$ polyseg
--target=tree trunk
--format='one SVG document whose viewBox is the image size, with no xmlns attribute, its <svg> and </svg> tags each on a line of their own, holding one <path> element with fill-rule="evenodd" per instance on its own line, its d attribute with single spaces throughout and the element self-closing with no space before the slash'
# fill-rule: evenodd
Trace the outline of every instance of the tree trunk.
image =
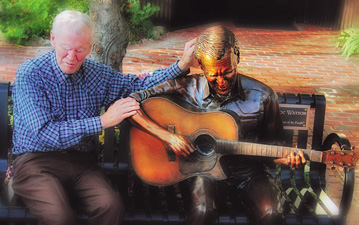
<svg viewBox="0 0 359 225">
<path fill-rule="evenodd" d="M 99 62 L 103 63 L 110 66 L 117 71 L 122 71 L 122 62 L 124 57 L 126 53 L 126 49 L 128 45 L 129 41 L 129 32 L 124 20 L 121 15 L 120 11 L 122 0 L 90 0 L 90 15 L 93 20 L 95 24 L 95 28 L 96 32 L 95 39 L 94 48 L 92 52 L 92 57 Z"/>
</svg>

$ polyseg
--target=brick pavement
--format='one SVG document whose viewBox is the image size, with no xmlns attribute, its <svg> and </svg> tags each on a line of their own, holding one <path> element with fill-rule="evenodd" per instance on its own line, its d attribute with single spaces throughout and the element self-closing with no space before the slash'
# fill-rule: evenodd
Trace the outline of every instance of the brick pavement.
<svg viewBox="0 0 359 225">
<path fill-rule="evenodd" d="M 316 93 L 325 95 L 327 100 L 325 127 L 325 135 L 334 132 L 345 133 L 353 146 L 358 146 L 359 142 L 359 75 L 359 56 L 351 57 L 348 61 L 338 53 L 338 49 L 330 40 L 336 38 L 340 32 L 318 27 L 297 24 L 298 31 L 272 30 L 236 27 L 229 24 L 241 43 L 241 62 L 239 66 L 239 72 L 251 76 L 266 83 L 279 92 L 305 93 L 310 94 Z M 139 72 L 153 68 L 165 67 L 181 57 L 185 42 L 195 37 L 211 24 L 180 30 L 168 33 L 159 40 L 140 44 L 130 45 L 123 63 L 123 72 L 139 74 Z M 26 59 L 48 51 L 51 47 L 25 47 L 13 46 L 0 40 L 0 80 L 14 82 L 16 68 Z M 333 172 L 328 170 L 328 188 L 330 195 L 338 201 L 341 193 L 342 171 Z M 354 225 L 359 218 L 359 189 L 358 184 L 359 177 L 357 174 L 354 198 L 348 220 L 348 225 Z M 200 72 L 199 68 L 192 68 L 191 73 Z"/>
</svg>

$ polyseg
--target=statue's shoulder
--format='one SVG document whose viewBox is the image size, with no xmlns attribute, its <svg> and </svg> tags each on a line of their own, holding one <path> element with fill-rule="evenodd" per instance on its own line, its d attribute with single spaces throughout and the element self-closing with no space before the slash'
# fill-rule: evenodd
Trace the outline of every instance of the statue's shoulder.
<svg viewBox="0 0 359 225">
<path fill-rule="evenodd" d="M 245 90 L 243 91 L 250 90 L 254 90 L 262 92 L 267 95 L 272 95 L 274 92 L 272 88 L 266 84 L 254 78 L 242 74 L 238 74 L 238 79 L 240 80 L 242 87 Z"/>
</svg>

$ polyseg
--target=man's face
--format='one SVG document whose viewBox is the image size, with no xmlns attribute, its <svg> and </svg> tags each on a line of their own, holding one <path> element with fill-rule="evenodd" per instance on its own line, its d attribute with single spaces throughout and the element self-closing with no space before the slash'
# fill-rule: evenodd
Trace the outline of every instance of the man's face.
<svg viewBox="0 0 359 225">
<path fill-rule="evenodd" d="M 236 70 L 238 61 L 237 57 L 232 53 L 227 53 L 227 56 L 220 60 L 216 60 L 208 56 L 202 56 L 202 68 L 211 88 L 219 95 L 227 95 L 232 89 L 234 87 L 237 75 L 237 71 Z"/>
<path fill-rule="evenodd" d="M 90 29 L 86 29 L 83 33 L 79 34 L 74 32 L 69 28 L 65 26 L 61 28 L 56 36 L 51 32 L 51 43 L 55 50 L 56 54 L 56 58 L 59 68 L 60 66 L 61 71 L 67 74 L 72 74 L 78 71 L 87 55 L 91 52 L 92 47 L 91 38 L 91 33 Z"/>
</svg>

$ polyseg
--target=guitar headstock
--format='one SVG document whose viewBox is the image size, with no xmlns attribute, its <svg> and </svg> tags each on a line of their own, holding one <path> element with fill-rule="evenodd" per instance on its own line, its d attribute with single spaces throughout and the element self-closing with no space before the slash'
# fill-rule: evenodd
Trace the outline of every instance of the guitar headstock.
<svg viewBox="0 0 359 225">
<path fill-rule="evenodd" d="M 354 168 L 355 168 L 359 158 L 359 155 L 352 150 L 335 150 L 331 149 L 333 150 L 328 150 L 323 152 L 323 156 L 322 163 L 326 164 L 332 167 Z"/>
</svg>

